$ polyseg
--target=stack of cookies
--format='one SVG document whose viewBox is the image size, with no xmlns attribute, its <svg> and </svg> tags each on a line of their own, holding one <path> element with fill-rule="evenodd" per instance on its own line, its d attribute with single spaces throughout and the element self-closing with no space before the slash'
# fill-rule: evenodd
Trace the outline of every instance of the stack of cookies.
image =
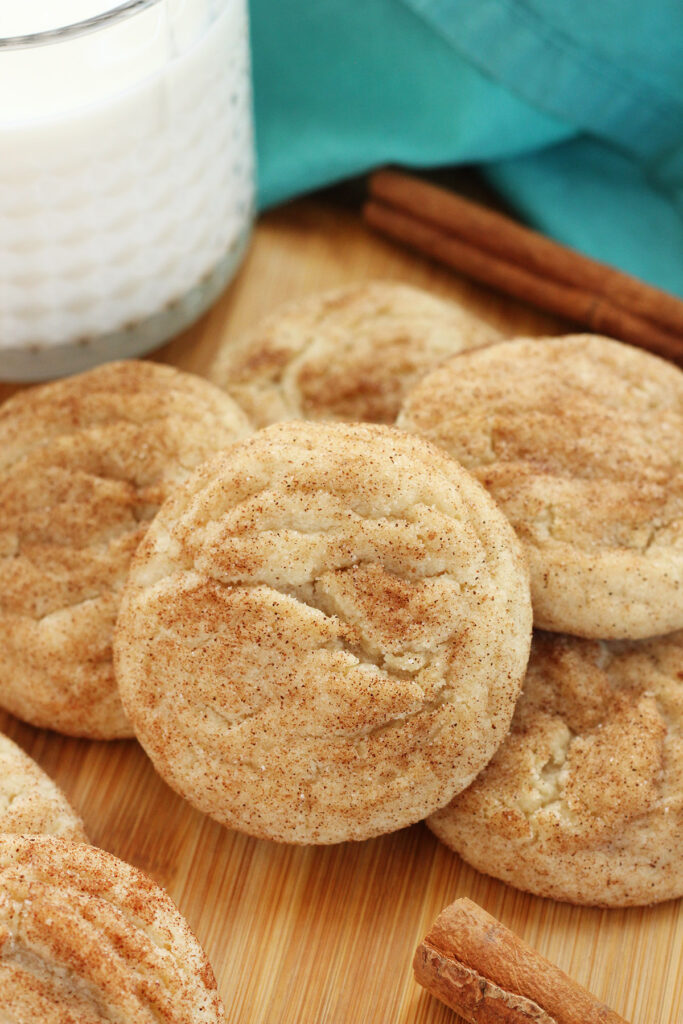
<svg viewBox="0 0 683 1024">
<path fill-rule="evenodd" d="M 337 291 L 285 308 L 221 353 L 208 382 L 153 363 L 117 363 L 15 396 L 0 409 L 0 703 L 34 725 L 96 739 L 136 735 L 163 777 L 195 806 L 230 827 L 285 843 L 328 843 L 369 838 L 421 820 L 474 866 L 523 889 L 572 902 L 619 906 L 654 902 L 683 894 L 683 375 L 671 365 L 617 342 L 591 336 L 507 341 L 459 308 L 407 287 L 380 282 Z M 64 852 L 59 839 L 0 839 L 0 869 L 18 890 L 26 876 L 40 893 Z M 131 868 L 76 845 L 73 885 L 108 905 L 110 887 L 127 916 Z M 203 989 L 183 980 L 186 1020 L 221 1019 L 205 967 Z M 165 956 L 156 944 L 140 952 L 152 976 Z M 47 1002 L 60 974 L 35 981 Z M 64 807 L 48 831 L 69 835 Z M 80 917 L 74 927 L 89 951 L 93 938 Z M 168 926 L 182 949 L 191 941 L 178 923 Z M 156 891 L 148 899 L 162 918 L 170 911 Z M 74 818 L 69 841 L 84 838 Z M 204 964 L 195 946 L 188 963 Z"/>
<path fill-rule="evenodd" d="M 457 328 L 451 308 L 402 286 L 379 283 L 317 296 L 277 312 L 219 356 L 211 375 L 260 425 L 278 419 L 358 419 L 390 423 L 439 447 L 484 485 L 515 530 L 530 570 L 535 635 L 524 685 L 507 738 L 497 731 L 497 753 L 475 781 L 427 819 L 433 831 L 477 868 L 532 892 L 574 902 L 620 906 L 665 900 L 683 894 L 683 631 L 683 561 L 683 375 L 674 367 L 631 347 L 595 336 L 502 341 L 460 312 Z M 429 623 L 424 611 L 415 606 L 415 634 L 402 636 L 402 657 Z M 387 624 L 393 621 L 389 600 L 379 606 L 380 587 L 372 587 L 373 607 Z M 464 658 L 456 664 L 459 680 L 471 676 L 473 662 Z M 465 726 L 473 743 L 484 718 L 478 715 Z M 416 557 L 424 575 L 432 574 L 426 549 Z M 340 604 L 328 600 L 324 610 L 340 615 Z M 472 618 L 486 625 L 480 603 Z M 455 627 L 449 638 L 456 646 L 462 633 Z M 439 624 L 449 622 L 442 608 L 437 610 Z"/>
<path fill-rule="evenodd" d="M 673 366 L 638 350 L 598 336 L 572 336 L 554 339 L 518 340 L 452 359 L 428 375 L 410 392 L 397 424 L 439 445 L 477 477 L 511 522 L 527 556 L 537 632 L 523 690 L 509 736 L 474 784 L 427 822 L 436 834 L 477 868 L 534 893 L 577 903 L 623 906 L 666 900 L 683 894 L 683 631 L 683 577 L 683 374 Z"/>
</svg>

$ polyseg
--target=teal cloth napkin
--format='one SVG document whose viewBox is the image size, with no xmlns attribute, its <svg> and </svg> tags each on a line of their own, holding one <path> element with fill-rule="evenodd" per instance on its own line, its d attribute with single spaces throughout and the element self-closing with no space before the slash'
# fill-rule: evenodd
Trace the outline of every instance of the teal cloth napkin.
<svg viewBox="0 0 683 1024">
<path fill-rule="evenodd" d="M 300 193 L 390 162 L 416 168 L 475 163 L 525 220 L 562 241 L 683 297 L 683 2 L 675 0 L 424 0 L 250 0 L 260 204 L 263 208 Z"/>
</svg>

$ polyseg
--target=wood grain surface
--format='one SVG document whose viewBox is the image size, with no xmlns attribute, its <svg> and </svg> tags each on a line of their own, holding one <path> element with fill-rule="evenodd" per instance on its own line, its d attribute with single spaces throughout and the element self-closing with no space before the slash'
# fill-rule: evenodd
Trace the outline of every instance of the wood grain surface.
<svg viewBox="0 0 683 1024">
<path fill-rule="evenodd" d="M 204 945 L 214 967 L 230 1024 L 346 1024 L 456 1024 L 459 1017 L 421 990 L 412 977 L 411 962 L 415 948 L 442 907 L 467 894 L 634 1024 L 683 1024 L 683 917 L 680 900 L 649 908 L 619 911 L 578 908 L 529 896 L 475 872 L 440 844 L 422 824 L 373 841 L 322 848 L 289 847 L 256 840 L 227 830 L 190 808 L 162 782 L 136 742 L 83 742 L 32 728 L 0 713 L 0 726 L 57 780 L 83 816 L 92 841 L 149 872 L 170 893 Z M 346 282 L 381 276 L 402 280 L 457 299 L 511 334 L 562 333 L 564 324 L 461 280 L 367 233 L 356 213 L 315 198 L 286 206 L 261 218 L 241 273 L 217 304 L 197 325 L 154 356 L 201 374 L 219 347 L 282 301 Z M 0 399 L 17 388 L 0 384 Z"/>
</svg>

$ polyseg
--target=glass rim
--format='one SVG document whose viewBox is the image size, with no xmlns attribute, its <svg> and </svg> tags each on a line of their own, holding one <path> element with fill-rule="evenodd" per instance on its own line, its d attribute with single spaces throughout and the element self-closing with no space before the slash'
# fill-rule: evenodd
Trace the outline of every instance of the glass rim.
<svg viewBox="0 0 683 1024">
<path fill-rule="evenodd" d="M 160 0 L 123 0 L 125 1 L 101 13 L 70 24 L 23 35 L 5 36 L 0 36 L 0 51 L 33 47 L 59 42 L 95 31 L 128 18 L 160 2 Z"/>
</svg>

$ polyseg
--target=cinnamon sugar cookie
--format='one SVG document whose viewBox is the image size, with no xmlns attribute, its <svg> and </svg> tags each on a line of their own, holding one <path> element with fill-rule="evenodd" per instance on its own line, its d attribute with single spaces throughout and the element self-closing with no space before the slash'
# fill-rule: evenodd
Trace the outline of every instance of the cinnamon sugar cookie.
<svg viewBox="0 0 683 1024">
<path fill-rule="evenodd" d="M 300 843 L 330 843 L 378 835 L 421 819 L 469 783 L 489 759 L 508 728 L 528 657 L 531 617 L 527 573 L 515 535 L 484 490 L 464 470 L 430 445 L 393 429 L 367 425 L 291 423 L 272 426 L 207 463 L 164 505 L 134 559 L 115 632 L 115 662 L 122 698 L 138 737 L 164 779 L 197 807 L 227 825 L 261 837 Z"/>
<path fill-rule="evenodd" d="M 203 951 L 168 895 L 143 873 L 100 849 L 48 837 L 0 837 L 0 1004 L 4 1020 L 45 1024 L 102 1024 L 113 1021 L 128 1024 L 226 1024 L 213 973 Z"/>
<path fill-rule="evenodd" d="M 425 377 L 409 395 L 397 424 L 438 444 L 464 465 L 486 486 L 518 532 L 530 562 L 535 624 L 541 628 L 593 638 L 643 638 L 683 628 L 683 373 L 674 366 L 641 350 L 602 337 L 581 335 L 556 338 L 515 340 L 456 357 Z"/>
<path fill-rule="evenodd" d="M 527 674 L 509 735 L 485 770 L 465 792 L 427 821 L 434 833 L 476 868 L 532 893 L 574 903 L 621 906 L 645 904 L 683 896 L 683 632 L 646 641 L 605 643 L 537 633 Z"/>
<path fill-rule="evenodd" d="M 87 842 L 82 822 L 57 786 L 21 748 L 4 735 L 0 733 L 0 833 L 28 834 L 37 833 L 48 833 L 64 839 Z"/>
<path fill-rule="evenodd" d="M 121 591 L 131 558 L 152 517 L 171 489 L 209 455 L 250 431 L 244 415 L 226 395 L 204 380 L 152 362 L 124 362 L 108 364 L 74 377 L 18 393 L 0 408 L 0 704 L 31 724 L 103 739 L 132 734 L 116 690 L 111 659 L 111 637 Z"/>
<path fill-rule="evenodd" d="M 462 350 L 496 342 L 501 334 L 457 304 L 436 297 L 420 289 L 391 281 L 371 281 L 309 296 L 280 307 L 241 338 L 221 350 L 209 375 L 242 406 L 256 425 L 263 426 L 281 420 L 304 418 L 318 420 L 357 420 L 392 424 L 406 392 L 421 376 L 439 362 Z"/>
</svg>

